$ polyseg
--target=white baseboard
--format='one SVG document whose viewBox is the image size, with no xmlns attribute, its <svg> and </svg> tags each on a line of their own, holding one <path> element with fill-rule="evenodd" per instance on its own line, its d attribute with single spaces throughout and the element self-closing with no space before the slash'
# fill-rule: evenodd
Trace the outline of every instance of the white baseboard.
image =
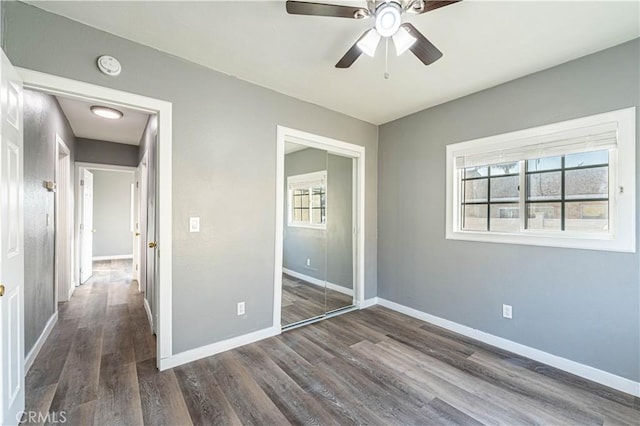
<svg viewBox="0 0 640 426">
<path fill-rule="evenodd" d="M 25 376 L 33 364 L 36 358 L 57 322 L 58 318 L 58 312 L 56 311 L 50 318 L 47 323 L 41 334 L 37 340 L 32 348 L 27 355 L 24 362 L 25 363 L 24 368 Z"/>
<path fill-rule="evenodd" d="M 378 297 L 374 297 L 372 298 L 363 300 L 362 302 L 358 304 L 358 308 L 361 309 L 365 309 L 375 305 L 379 304 L 379 302 Z"/>
<path fill-rule="evenodd" d="M 150 327 L 152 331 L 154 330 L 153 319 L 151 312 L 151 310 L 147 300 L 145 296 L 143 299 L 143 301 L 144 307 L 146 312 Z"/>
<path fill-rule="evenodd" d="M 122 260 L 133 259 L 133 254 L 127 254 L 123 255 L 116 255 L 100 256 L 96 256 L 92 257 L 93 262 L 94 261 L 113 260 Z"/>
<path fill-rule="evenodd" d="M 170 357 L 161 359 L 159 368 L 161 371 L 172 368 L 226 351 L 277 335 L 281 333 L 281 327 L 270 327 L 264 329 L 204 346 L 176 354 Z"/>
<path fill-rule="evenodd" d="M 640 383 L 593 367 L 564 358 L 518 343 L 463 325 L 378 297 L 378 304 L 393 310 L 471 338 L 534 360 L 626 393 L 640 397 Z"/>
<path fill-rule="evenodd" d="M 286 274 L 305 281 L 318 286 L 325 287 L 326 282 L 326 288 L 351 296 L 353 296 L 353 290 L 333 283 L 328 282 L 291 270 L 283 267 L 283 272 Z"/>
</svg>

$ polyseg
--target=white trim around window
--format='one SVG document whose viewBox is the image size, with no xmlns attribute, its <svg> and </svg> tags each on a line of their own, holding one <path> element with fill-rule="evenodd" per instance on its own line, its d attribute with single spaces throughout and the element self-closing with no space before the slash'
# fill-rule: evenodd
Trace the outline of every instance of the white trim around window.
<svg viewBox="0 0 640 426">
<path fill-rule="evenodd" d="M 446 239 L 545 246 L 610 251 L 636 252 L 636 108 L 632 107 L 586 117 L 449 145 L 446 149 Z M 524 165 L 530 159 L 597 151 L 608 150 L 608 227 L 605 232 L 556 231 L 527 229 L 525 217 L 526 213 L 526 171 Z M 519 162 L 519 199 L 513 202 L 518 206 L 521 222 L 520 229 L 506 232 L 490 231 L 474 231 L 463 229 L 462 208 L 462 176 L 466 167 L 498 164 L 508 162 Z"/>
</svg>

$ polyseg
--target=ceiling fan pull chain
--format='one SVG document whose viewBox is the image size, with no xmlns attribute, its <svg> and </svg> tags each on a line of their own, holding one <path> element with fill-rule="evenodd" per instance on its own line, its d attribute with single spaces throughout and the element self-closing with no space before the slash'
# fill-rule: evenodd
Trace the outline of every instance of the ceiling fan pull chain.
<svg viewBox="0 0 640 426">
<path fill-rule="evenodd" d="M 389 79 L 390 73 L 389 75 L 388 69 L 388 65 L 389 41 L 389 37 L 386 37 L 385 40 L 385 70 L 384 77 L 385 79 Z"/>
</svg>

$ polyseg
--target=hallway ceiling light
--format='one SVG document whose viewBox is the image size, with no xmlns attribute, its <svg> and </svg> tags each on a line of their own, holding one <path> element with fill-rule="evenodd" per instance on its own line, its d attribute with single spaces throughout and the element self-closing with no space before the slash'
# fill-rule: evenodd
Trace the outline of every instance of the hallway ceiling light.
<svg viewBox="0 0 640 426">
<path fill-rule="evenodd" d="M 91 106 L 90 109 L 92 113 L 100 117 L 113 120 L 122 118 L 123 114 L 122 112 L 113 108 L 101 106 Z"/>
</svg>

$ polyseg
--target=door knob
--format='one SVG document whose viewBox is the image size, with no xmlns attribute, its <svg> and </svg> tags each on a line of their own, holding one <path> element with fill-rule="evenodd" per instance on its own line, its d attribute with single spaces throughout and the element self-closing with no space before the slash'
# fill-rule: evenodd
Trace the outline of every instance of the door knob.
<svg viewBox="0 0 640 426">
<path fill-rule="evenodd" d="M 137 232 L 135 234 L 136 237 L 141 235 L 141 233 Z"/>
<path fill-rule="evenodd" d="M 96 233 L 96 229 L 92 229 L 92 233 Z"/>
<path fill-rule="evenodd" d="M 0 297 L 2 297 L 4 295 L 5 291 L 5 286 L 2 284 L 0 284 Z"/>
<path fill-rule="evenodd" d="M 155 242 L 149 242 L 148 245 L 149 248 L 157 248 L 157 243 Z"/>
</svg>

